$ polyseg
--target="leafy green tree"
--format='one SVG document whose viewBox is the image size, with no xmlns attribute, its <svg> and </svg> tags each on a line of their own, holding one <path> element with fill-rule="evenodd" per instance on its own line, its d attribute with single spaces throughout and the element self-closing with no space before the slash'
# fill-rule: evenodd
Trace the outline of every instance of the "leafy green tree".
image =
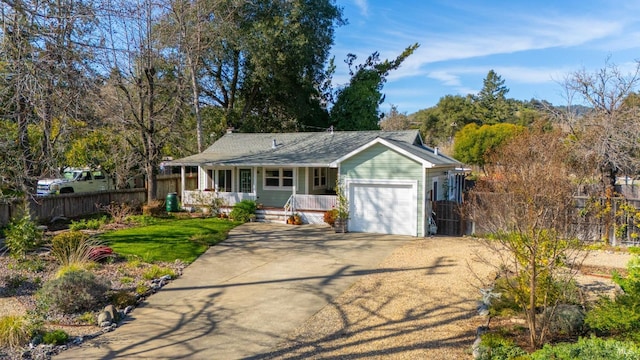
<svg viewBox="0 0 640 360">
<path fill-rule="evenodd" d="M 327 67 L 330 47 L 333 43 L 335 27 L 344 23 L 341 9 L 330 0 L 309 1 L 297 0 L 261 0 L 248 2 L 199 0 L 194 1 L 172 0 L 170 4 L 171 11 L 160 21 L 158 27 L 163 33 L 163 45 L 178 52 L 181 65 L 190 79 L 192 109 L 199 112 L 199 106 L 221 108 L 224 112 L 219 128 L 233 127 L 242 131 L 264 132 L 302 129 L 306 126 L 328 127 L 328 114 L 324 101 L 323 86 L 327 83 L 331 67 Z M 196 113 L 196 124 L 201 137 L 203 132 L 201 120 Z"/>
<path fill-rule="evenodd" d="M 490 70 L 483 82 L 483 87 L 475 97 L 475 101 L 477 116 L 482 124 L 489 124 L 489 125 L 506 122 L 513 122 L 515 112 L 512 108 L 512 102 L 507 101 L 506 94 L 510 91 L 505 85 L 505 80 L 493 70 Z"/>
<path fill-rule="evenodd" d="M 435 107 L 427 109 L 421 110 L 411 116 L 414 121 L 421 124 L 420 128 L 423 139 L 426 143 L 436 146 L 452 142 L 455 134 L 466 125 L 472 123 L 479 123 L 475 115 L 473 101 L 470 96 L 465 97 L 457 95 L 448 95 L 441 98 Z"/>
<path fill-rule="evenodd" d="M 484 169 L 484 167 L 488 160 L 488 156 L 496 149 L 507 140 L 522 132 L 525 128 L 521 126 L 507 123 L 492 125 L 485 125 L 479 126 L 473 123 L 467 125 L 455 135 L 454 150 L 454 157 L 464 163 L 472 165 L 477 165 Z"/>
<path fill-rule="evenodd" d="M 357 59 L 356 55 L 350 53 L 345 61 L 349 66 L 351 79 L 348 85 L 336 92 L 336 100 L 331 110 L 331 122 L 338 130 L 374 130 L 379 129 L 379 122 L 382 117 L 378 107 L 384 100 L 384 96 L 381 92 L 387 77 L 390 72 L 400 67 L 403 61 L 419 47 L 417 43 L 408 47 L 395 59 L 391 61 L 387 60 L 381 61 L 378 52 L 375 52 L 366 59 L 364 63 L 354 67 L 354 63 Z"/>
</svg>

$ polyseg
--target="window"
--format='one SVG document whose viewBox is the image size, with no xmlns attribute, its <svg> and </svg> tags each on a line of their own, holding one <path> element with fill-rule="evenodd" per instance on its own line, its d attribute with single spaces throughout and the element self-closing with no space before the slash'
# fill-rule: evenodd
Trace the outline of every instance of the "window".
<svg viewBox="0 0 640 360">
<path fill-rule="evenodd" d="M 294 173 L 293 169 L 288 168 L 265 168 L 264 171 L 264 187 L 266 188 L 279 189 L 292 188 L 294 179 Z"/>
<path fill-rule="evenodd" d="M 232 171 L 230 170 L 218 170 L 218 175 L 217 190 L 220 192 L 231 192 L 232 190 Z"/>
<path fill-rule="evenodd" d="M 314 168 L 313 171 L 313 185 L 314 189 L 321 188 L 326 188 L 327 182 L 327 169 L 325 168 Z"/>
</svg>

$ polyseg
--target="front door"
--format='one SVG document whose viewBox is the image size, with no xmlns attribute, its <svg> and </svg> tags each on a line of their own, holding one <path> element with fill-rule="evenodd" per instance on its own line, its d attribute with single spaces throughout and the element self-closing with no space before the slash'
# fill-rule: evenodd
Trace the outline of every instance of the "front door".
<svg viewBox="0 0 640 360">
<path fill-rule="evenodd" d="M 240 187 L 240 192 L 243 193 L 251 193 L 252 191 L 252 170 L 250 169 L 240 169 L 239 171 Z"/>
</svg>

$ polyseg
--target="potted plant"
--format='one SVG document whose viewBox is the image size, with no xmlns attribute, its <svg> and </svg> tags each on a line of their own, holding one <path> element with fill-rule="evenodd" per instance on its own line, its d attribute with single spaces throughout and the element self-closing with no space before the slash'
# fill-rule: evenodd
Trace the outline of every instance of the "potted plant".
<svg viewBox="0 0 640 360">
<path fill-rule="evenodd" d="M 332 227 L 334 227 L 335 222 L 337 215 L 337 210 L 334 208 L 325 212 L 323 218 L 324 222 L 331 226 Z"/>
<path fill-rule="evenodd" d="M 344 233 L 348 231 L 347 227 L 348 223 L 349 215 L 349 204 L 345 192 L 343 185 L 339 180 L 335 189 L 337 198 L 335 219 L 334 224 L 334 228 L 336 232 L 340 232 Z"/>
<path fill-rule="evenodd" d="M 297 213 L 293 215 L 293 224 L 296 225 L 302 225 L 302 217 L 298 214 Z"/>
</svg>

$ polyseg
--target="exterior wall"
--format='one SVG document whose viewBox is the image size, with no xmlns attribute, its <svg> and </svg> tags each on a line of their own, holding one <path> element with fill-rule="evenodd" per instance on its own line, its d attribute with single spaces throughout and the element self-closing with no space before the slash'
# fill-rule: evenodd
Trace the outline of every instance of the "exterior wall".
<svg viewBox="0 0 640 360">
<path fill-rule="evenodd" d="M 261 204 L 266 207 L 278 207 L 280 208 L 284 206 L 289 198 L 292 194 L 292 189 L 272 190 L 264 190 L 264 167 L 259 167 L 257 173 L 257 202 Z M 299 176 L 300 171 L 296 171 L 294 168 L 294 176 L 296 176 L 294 183 L 299 185 Z M 302 171 L 303 176 L 304 178 L 304 171 Z"/>
<path fill-rule="evenodd" d="M 412 180 L 417 181 L 417 199 L 416 203 L 417 211 L 417 232 L 418 236 L 424 236 L 423 215 L 423 169 L 422 165 L 380 144 L 376 144 L 365 150 L 342 162 L 340 166 L 340 173 L 344 180 L 355 179 L 380 180 Z"/>
</svg>

